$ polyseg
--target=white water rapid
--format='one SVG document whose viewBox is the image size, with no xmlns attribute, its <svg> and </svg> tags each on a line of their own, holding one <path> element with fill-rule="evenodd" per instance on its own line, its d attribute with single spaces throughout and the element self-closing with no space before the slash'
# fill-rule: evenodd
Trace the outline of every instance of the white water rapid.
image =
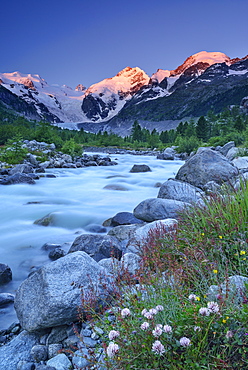
<svg viewBox="0 0 248 370">
<path fill-rule="evenodd" d="M 28 275 L 33 267 L 37 267 L 49 262 L 48 252 L 41 249 L 43 243 L 55 243 L 61 244 L 64 250 L 68 250 L 78 233 L 86 233 L 88 227 L 92 224 L 101 225 L 103 221 L 122 211 L 132 212 L 135 206 L 145 199 L 157 197 L 158 191 L 157 182 L 164 183 L 169 177 L 174 177 L 180 167 L 184 162 L 179 160 L 173 161 L 158 160 L 155 156 L 114 155 L 110 156 L 113 160 L 117 159 L 118 165 L 106 167 L 89 167 L 74 169 L 50 169 L 46 171 L 54 174 L 58 177 L 54 178 L 43 177 L 37 180 L 35 185 L 21 184 L 16 185 L 0 186 L 0 263 L 8 264 L 13 273 L 13 279 L 10 283 L 0 287 L 0 292 L 14 293 L 19 285 Z M 12 322 L 17 321 L 13 306 L 0 309 L 0 329 L 7 328 Z M 54 225 L 45 227 L 34 224 L 34 221 L 50 213 L 54 215 Z M 133 164 L 148 164 L 153 172 L 139 173 L 130 173 Z M 121 190 L 105 189 L 106 185 L 112 185 Z"/>
</svg>

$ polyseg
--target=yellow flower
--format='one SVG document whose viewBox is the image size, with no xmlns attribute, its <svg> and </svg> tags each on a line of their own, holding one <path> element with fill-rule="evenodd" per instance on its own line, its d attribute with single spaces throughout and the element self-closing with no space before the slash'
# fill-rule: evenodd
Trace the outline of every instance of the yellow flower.
<svg viewBox="0 0 248 370">
<path fill-rule="evenodd" d="M 223 319 L 222 322 L 225 323 L 228 321 L 225 319 Z"/>
<path fill-rule="evenodd" d="M 213 273 L 217 274 L 219 272 L 217 271 L 219 270 L 215 269 L 214 268 Z"/>
<path fill-rule="evenodd" d="M 242 250 L 240 251 L 240 255 L 245 255 L 246 253 L 246 251 Z"/>
<path fill-rule="evenodd" d="M 205 293 L 204 298 L 207 298 L 207 295 Z"/>
<path fill-rule="evenodd" d="M 243 258 L 243 260 L 246 260 L 246 258 Z"/>
<path fill-rule="evenodd" d="M 206 234 L 204 232 L 200 234 L 203 236 Z"/>
<path fill-rule="evenodd" d="M 223 238 L 220 234 L 219 237 L 219 239 L 222 239 Z"/>
<path fill-rule="evenodd" d="M 196 300 L 199 301 L 200 301 L 200 297 L 196 296 Z"/>
<path fill-rule="evenodd" d="M 226 320 L 230 319 L 228 318 L 230 317 L 226 316 Z"/>
</svg>

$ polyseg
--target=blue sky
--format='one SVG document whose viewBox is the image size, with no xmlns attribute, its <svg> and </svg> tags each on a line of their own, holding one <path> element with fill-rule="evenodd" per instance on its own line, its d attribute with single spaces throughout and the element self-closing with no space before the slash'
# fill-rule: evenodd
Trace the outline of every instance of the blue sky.
<svg viewBox="0 0 248 370">
<path fill-rule="evenodd" d="M 50 84 L 65 84 L 74 88 L 79 83 L 89 86 L 105 78 L 111 77 L 127 66 L 133 67 L 138 66 L 150 75 L 158 69 L 174 69 L 179 65 L 189 56 L 203 50 L 224 52 L 230 57 L 242 57 L 248 54 L 248 23 L 247 19 L 248 9 L 248 0 L 185 0 L 176 0 L 172 1 L 162 0 L 92 0 L 2 0 L 1 4 L 0 63 L 0 72 L 12 72 L 17 70 L 23 73 L 29 73 L 38 74 Z"/>
</svg>

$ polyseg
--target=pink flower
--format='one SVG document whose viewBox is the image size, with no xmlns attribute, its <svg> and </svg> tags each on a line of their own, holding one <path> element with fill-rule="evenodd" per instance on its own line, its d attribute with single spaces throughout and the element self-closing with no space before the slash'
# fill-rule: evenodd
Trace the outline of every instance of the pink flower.
<svg viewBox="0 0 248 370">
<path fill-rule="evenodd" d="M 121 316 L 124 318 L 131 315 L 131 311 L 127 308 L 125 308 L 121 310 Z"/>
<path fill-rule="evenodd" d="M 158 324 L 152 332 L 153 336 L 156 337 L 160 337 L 158 336 L 162 335 L 163 331 L 162 330 L 162 325 L 160 324 Z"/>
<path fill-rule="evenodd" d="M 229 330 L 228 330 L 226 334 L 226 338 L 228 339 L 233 337 L 233 332 Z"/>
<path fill-rule="evenodd" d="M 148 329 L 150 324 L 147 322 L 145 322 L 141 324 L 140 328 L 143 330 L 147 330 Z"/>
<path fill-rule="evenodd" d="M 120 336 L 120 335 L 119 331 L 111 330 L 108 335 L 110 340 L 112 340 Z"/>
<path fill-rule="evenodd" d="M 143 309 L 141 313 L 143 316 L 148 312 L 147 309 Z"/>
<path fill-rule="evenodd" d="M 188 347 L 191 343 L 190 339 L 186 337 L 182 337 L 179 341 L 181 346 L 186 347 Z"/>
<path fill-rule="evenodd" d="M 219 307 L 218 303 L 211 301 L 212 302 L 208 302 L 207 306 L 210 311 L 214 313 L 220 312 L 219 311 Z"/>
<path fill-rule="evenodd" d="M 110 358 L 114 356 L 114 355 L 118 353 L 119 349 L 119 346 L 113 342 L 110 342 L 108 346 L 106 351 L 107 351 L 108 358 L 109 356 Z"/>
<path fill-rule="evenodd" d="M 166 324 L 167 325 L 164 325 L 163 329 L 165 333 L 172 333 L 172 327 L 171 326 Z"/>
<path fill-rule="evenodd" d="M 144 317 L 150 320 L 153 319 L 153 315 L 149 312 L 148 312 L 144 314 Z"/>
<path fill-rule="evenodd" d="M 159 312 L 154 308 L 151 308 L 149 311 L 149 313 L 153 314 L 151 315 L 155 315 Z"/>
<path fill-rule="evenodd" d="M 188 298 L 189 300 L 193 302 L 193 301 L 197 301 L 197 296 L 194 294 L 190 294 Z"/>
<path fill-rule="evenodd" d="M 159 312 L 164 310 L 164 307 L 161 305 L 157 305 L 155 309 Z"/>
<path fill-rule="evenodd" d="M 165 352 L 165 348 L 161 342 L 157 340 L 153 343 L 152 347 L 152 351 L 156 353 L 157 354 L 161 355 Z"/>
<path fill-rule="evenodd" d="M 203 307 L 199 309 L 199 314 L 203 316 L 209 316 L 211 311 L 207 308 L 205 307 Z"/>
</svg>

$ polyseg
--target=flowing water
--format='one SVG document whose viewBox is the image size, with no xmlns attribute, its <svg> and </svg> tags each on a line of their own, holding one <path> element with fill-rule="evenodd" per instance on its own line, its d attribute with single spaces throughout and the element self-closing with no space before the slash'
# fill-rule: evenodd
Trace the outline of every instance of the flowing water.
<svg viewBox="0 0 248 370">
<path fill-rule="evenodd" d="M 13 274 L 13 279 L 10 283 L 0 287 L 0 292 L 14 293 L 19 285 L 28 275 L 32 269 L 43 265 L 49 262 L 48 252 L 41 249 L 42 245 L 46 243 L 52 243 L 61 244 L 64 250 L 68 250 L 78 233 L 88 233 L 87 228 L 91 225 L 101 225 L 103 221 L 122 211 L 132 212 L 135 206 L 145 199 L 157 197 L 158 191 L 157 182 L 164 183 L 169 177 L 174 177 L 183 162 L 179 161 L 167 161 L 159 160 L 152 156 L 135 156 L 127 154 L 123 155 L 110 155 L 111 159 L 117 160 L 118 165 L 106 167 L 90 167 L 74 169 L 50 169 L 46 171 L 55 174 L 57 178 L 40 178 L 35 185 L 21 184 L 5 186 L 0 186 L 0 262 L 9 265 Z M 10 307 L 0 309 L 0 328 L 6 328 L 16 319 L 14 308 Z M 53 215 L 53 225 L 45 227 L 34 224 L 34 221 L 50 213 Z M 129 173 L 133 164 L 148 164 L 153 172 L 139 173 Z"/>
</svg>

